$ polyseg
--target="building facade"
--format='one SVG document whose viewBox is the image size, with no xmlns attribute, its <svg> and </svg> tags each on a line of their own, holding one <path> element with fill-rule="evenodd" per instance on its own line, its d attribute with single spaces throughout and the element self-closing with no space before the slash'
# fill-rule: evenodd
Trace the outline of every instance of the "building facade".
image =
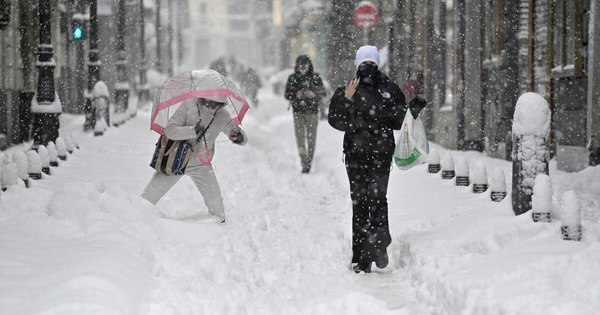
<svg viewBox="0 0 600 315">
<path fill-rule="evenodd" d="M 396 50 L 392 56 L 397 66 L 395 79 L 400 82 L 412 77 L 420 71 L 424 71 L 424 91 L 431 103 L 423 115 L 430 139 L 450 149 L 485 151 L 491 155 L 510 159 L 512 119 L 516 102 L 520 95 L 529 91 L 537 92 L 548 100 L 552 111 L 552 131 L 548 139 L 559 169 L 573 171 L 599 163 L 600 103 L 600 66 L 600 33 L 599 5 L 597 0 L 492 0 L 484 2 L 463 0 L 410 0 L 396 2 L 395 18 L 396 30 L 393 40 L 399 43 L 408 43 Z"/>
<path fill-rule="evenodd" d="M 0 31 L 0 150 L 9 145 L 29 141 L 31 119 L 30 114 L 31 100 L 36 90 L 38 76 L 36 67 L 38 40 L 38 23 L 37 0 L 1 0 L 2 24 Z M 159 79 L 175 71 L 185 58 L 185 50 L 183 37 L 189 23 L 187 3 L 182 1 L 140 0 L 124 2 L 125 14 L 124 36 L 125 42 L 126 84 L 130 89 L 133 105 L 139 87 L 141 69 L 150 69 L 156 73 L 163 74 L 150 76 Z M 55 87 L 63 106 L 63 112 L 79 114 L 84 113 L 85 95 L 87 90 L 89 55 L 89 36 L 90 0 L 50 0 Z M 99 79 L 105 81 L 108 85 L 114 102 L 117 79 L 117 9 L 120 0 L 97 0 L 98 40 L 100 63 Z M 82 25 L 84 29 L 82 39 L 76 39 L 73 34 L 76 25 Z M 141 51 L 145 51 L 145 65 L 142 65 Z M 141 26 L 145 30 L 144 41 L 141 37 Z M 152 88 L 156 88 L 158 80 L 154 80 Z M 10 12 L 5 22 L 4 12 Z M 142 7 L 145 17 L 142 21 Z M 162 24 L 157 23 L 160 16 Z"/>
</svg>

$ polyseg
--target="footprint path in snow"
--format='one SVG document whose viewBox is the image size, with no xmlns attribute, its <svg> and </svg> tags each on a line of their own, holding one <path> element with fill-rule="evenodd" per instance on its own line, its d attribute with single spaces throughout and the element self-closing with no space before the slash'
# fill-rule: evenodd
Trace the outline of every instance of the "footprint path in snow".
<svg viewBox="0 0 600 315">
<path fill-rule="evenodd" d="M 300 175 L 290 113 L 285 112 L 280 116 L 274 116 L 246 126 L 255 139 L 240 154 L 227 147 L 220 149 L 217 167 L 224 195 L 229 221 L 225 226 L 202 222 L 192 223 L 174 220 L 160 219 L 166 234 L 156 246 L 155 287 L 153 301 L 148 307 L 148 312 L 156 314 L 188 314 L 198 313 L 231 314 L 244 313 L 257 314 L 361 312 L 365 314 L 386 312 L 392 314 L 429 314 L 432 310 L 418 298 L 418 289 L 393 258 L 400 256 L 390 252 L 392 261 L 387 269 L 366 275 L 357 275 L 347 269 L 350 258 L 350 206 L 343 164 L 335 164 L 336 169 L 330 167 L 318 152 L 312 174 Z M 252 166 L 235 169 L 223 165 L 234 165 L 241 161 L 252 161 Z M 327 142 L 317 148 L 337 152 L 340 148 L 331 148 Z M 318 132 L 335 132 L 322 123 Z M 369 302 L 355 305 L 356 300 Z M 400 248 L 392 246 L 392 251 Z"/>
</svg>

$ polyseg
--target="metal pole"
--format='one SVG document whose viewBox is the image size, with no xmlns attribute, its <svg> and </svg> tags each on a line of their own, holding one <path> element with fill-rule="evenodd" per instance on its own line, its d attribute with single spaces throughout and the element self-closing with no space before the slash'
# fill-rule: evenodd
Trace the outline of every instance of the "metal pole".
<svg viewBox="0 0 600 315">
<path fill-rule="evenodd" d="M 465 67 L 465 31 L 466 27 L 465 12 L 466 14 L 465 0 L 458 0 L 457 4 L 458 24 L 458 49 L 457 53 L 458 77 L 458 89 L 457 114 L 457 150 L 466 150 L 465 141 Z"/>
<path fill-rule="evenodd" d="M 395 22 L 392 17 L 392 19 L 389 23 L 389 27 L 388 52 L 389 76 L 392 80 L 392 81 L 396 82 L 397 78 L 397 76 L 395 64 Z"/>
<path fill-rule="evenodd" d="M 125 0 L 118 0 L 117 25 L 117 60 L 116 64 L 117 70 L 117 80 L 115 102 L 116 100 L 116 112 L 122 113 L 126 111 L 128 107 L 129 87 L 127 72 L 127 58 L 125 48 Z M 116 121 L 117 125 L 123 122 L 121 121 Z"/>
<path fill-rule="evenodd" d="M 177 1 L 177 49 L 178 47 L 177 54 L 177 65 L 181 65 L 184 57 L 183 31 L 184 25 L 183 20 L 184 22 L 184 15 L 187 10 L 186 6 L 186 2 L 181 1 Z"/>
<path fill-rule="evenodd" d="M 161 30 L 161 19 L 160 14 L 161 4 L 161 0 L 156 0 L 156 69 L 160 72 L 162 72 L 161 51 L 161 36 L 160 38 Z"/>
<path fill-rule="evenodd" d="M 499 127 L 501 134 L 506 134 L 506 158 L 511 159 L 513 145 L 511 136 L 512 124 L 512 119 L 514 112 L 514 107 L 517 101 L 519 93 L 519 65 L 518 61 L 519 45 L 518 39 L 519 17 L 519 0 L 504 0 L 504 6 L 503 11 L 504 25 L 503 30 L 504 36 L 502 44 L 504 52 L 503 61 L 501 67 L 501 80 L 504 92 L 501 99 L 502 113 L 501 123 Z"/>
<path fill-rule="evenodd" d="M 141 50 L 140 53 L 140 57 L 139 84 L 140 85 L 139 89 L 138 100 L 139 104 L 143 104 L 149 101 L 149 92 L 147 84 L 147 64 L 145 50 L 145 19 L 144 4 L 144 0 L 140 0 L 140 41 L 139 45 Z"/>
<path fill-rule="evenodd" d="M 62 107 L 60 101 L 56 96 L 54 81 L 54 71 L 55 63 L 53 57 L 53 48 L 51 34 L 51 9 L 50 0 L 39 0 L 38 8 L 39 32 L 38 59 L 36 65 L 38 69 L 38 75 L 37 92 L 32 103 L 32 111 L 34 114 L 33 126 L 34 150 L 40 145 L 46 145 L 50 141 L 54 142 L 58 138 L 60 125 L 58 116 L 62 113 Z"/>
<path fill-rule="evenodd" d="M 168 75 L 169 77 L 173 77 L 174 73 L 173 46 L 173 4 L 174 3 L 170 2 L 166 5 L 168 5 L 168 39 L 168 45 L 167 49 L 168 59 L 169 64 L 168 65 Z"/>
<path fill-rule="evenodd" d="M 98 35 L 98 18 L 97 9 L 98 5 L 97 0 L 90 0 L 89 36 L 89 52 L 88 75 L 88 82 L 87 86 L 88 92 L 86 96 L 86 123 L 84 127 L 92 128 L 95 126 L 96 120 L 97 109 L 92 107 L 93 96 L 92 94 L 94 86 L 100 79 L 100 72 L 101 62 L 99 58 Z M 105 114 L 106 123 L 109 124 L 108 115 L 108 110 Z"/>
</svg>

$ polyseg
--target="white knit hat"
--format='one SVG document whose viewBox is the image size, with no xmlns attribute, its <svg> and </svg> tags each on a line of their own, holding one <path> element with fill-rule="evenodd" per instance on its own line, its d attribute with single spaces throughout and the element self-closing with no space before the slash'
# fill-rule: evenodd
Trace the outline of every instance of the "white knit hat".
<svg viewBox="0 0 600 315">
<path fill-rule="evenodd" d="M 377 47 L 369 45 L 366 45 L 359 48 L 356 53 L 355 64 L 357 67 L 362 63 L 366 61 L 371 61 L 375 63 L 375 64 L 379 66 L 379 52 Z"/>
</svg>

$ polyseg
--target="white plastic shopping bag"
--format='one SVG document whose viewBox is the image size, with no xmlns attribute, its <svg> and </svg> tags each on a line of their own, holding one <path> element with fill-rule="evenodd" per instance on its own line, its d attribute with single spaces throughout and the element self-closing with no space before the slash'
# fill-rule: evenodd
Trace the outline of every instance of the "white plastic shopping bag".
<svg viewBox="0 0 600 315">
<path fill-rule="evenodd" d="M 396 165 L 399 169 L 405 170 L 415 166 L 426 162 L 428 157 L 429 147 L 428 142 L 423 124 L 419 117 L 416 119 L 413 118 L 410 112 L 407 112 L 400 131 L 400 136 L 397 142 L 393 158 Z"/>
</svg>

